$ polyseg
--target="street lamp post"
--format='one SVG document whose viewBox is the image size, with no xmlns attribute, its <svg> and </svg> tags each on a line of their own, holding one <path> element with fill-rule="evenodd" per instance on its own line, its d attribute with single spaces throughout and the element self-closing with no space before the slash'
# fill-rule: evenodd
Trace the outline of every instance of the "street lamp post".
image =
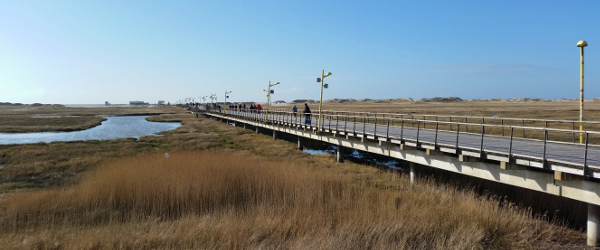
<svg viewBox="0 0 600 250">
<path fill-rule="evenodd" d="M 226 89 L 225 93 L 224 106 L 223 108 L 225 108 L 227 99 L 228 98 L 227 94 L 231 93 L 233 91 L 227 91 Z"/>
<path fill-rule="evenodd" d="M 582 40 L 577 43 L 577 47 L 580 47 L 580 56 L 581 60 L 580 69 L 580 131 L 583 132 L 583 120 L 584 98 L 584 47 L 588 46 L 587 42 L 583 40 Z M 580 133 L 580 143 L 583 143 L 583 133 Z"/>
<path fill-rule="evenodd" d="M 217 106 L 215 104 L 216 100 L 217 102 L 216 98 L 216 94 L 211 94 L 210 99 L 211 97 L 211 110 L 213 110 L 213 107 Z"/>
<path fill-rule="evenodd" d="M 322 70 L 322 77 L 319 79 L 321 83 L 320 98 L 319 108 L 318 127 L 318 131 L 321 131 L 321 120 L 322 114 L 321 116 L 322 108 L 322 101 L 323 93 L 324 79 L 332 74 L 333 73 L 329 72 L 326 74 L 325 75 L 324 70 Z"/>
<path fill-rule="evenodd" d="M 263 91 L 267 92 L 267 97 L 268 97 L 267 101 L 267 105 L 265 115 L 265 122 L 267 121 L 268 115 L 268 111 L 270 106 L 270 102 L 271 92 L 270 87 L 280 84 L 280 82 L 276 82 L 273 84 L 271 84 L 271 81 L 269 81 L 268 88 L 267 90 L 263 89 Z"/>
</svg>

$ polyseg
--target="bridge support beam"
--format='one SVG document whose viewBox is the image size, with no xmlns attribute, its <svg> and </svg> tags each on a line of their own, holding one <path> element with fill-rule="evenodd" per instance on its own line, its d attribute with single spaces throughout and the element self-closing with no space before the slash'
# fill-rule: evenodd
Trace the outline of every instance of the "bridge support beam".
<svg viewBox="0 0 600 250">
<path fill-rule="evenodd" d="M 410 184 L 413 185 L 414 185 L 416 177 L 416 163 L 411 162 L 409 163 L 410 167 Z"/>
<path fill-rule="evenodd" d="M 273 140 L 276 140 L 277 138 L 277 131 L 275 130 L 273 130 Z"/>
<path fill-rule="evenodd" d="M 598 243 L 599 236 L 600 214 L 600 206 L 588 203 L 588 207 L 587 230 L 587 245 L 590 246 L 597 246 L 599 242 Z"/>
<path fill-rule="evenodd" d="M 337 151 L 336 158 L 337 162 L 342 163 L 343 161 L 343 154 L 342 156 L 343 147 L 340 145 L 337 146 Z"/>
<path fill-rule="evenodd" d="M 298 150 L 303 150 L 303 145 L 301 137 L 302 136 L 298 136 Z"/>
<path fill-rule="evenodd" d="M 257 126 L 255 126 L 255 133 L 258 134 L 259 132 L 259 127 Z"/>
</svg>

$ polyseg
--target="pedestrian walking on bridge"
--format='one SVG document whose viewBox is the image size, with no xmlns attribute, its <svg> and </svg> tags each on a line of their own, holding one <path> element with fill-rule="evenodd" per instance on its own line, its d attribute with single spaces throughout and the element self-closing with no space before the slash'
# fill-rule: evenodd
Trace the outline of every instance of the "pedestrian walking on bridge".
<svg viewBox="0 0 600 250">
<path fill-rule="evenodd" d="M 308 105 L 307 104 L 306 102 L 305 104 L 305 109 L 304 107 L 303 113 L 305 116 L 305 124 L 307 125 L 311 125 L 311 111 Z"/>
<path fill-rule="evenodd" d="M 296 117 L 297 110 L 297 106 L 295 104 L 292 108 L 293 116 Z"/>
</svg>

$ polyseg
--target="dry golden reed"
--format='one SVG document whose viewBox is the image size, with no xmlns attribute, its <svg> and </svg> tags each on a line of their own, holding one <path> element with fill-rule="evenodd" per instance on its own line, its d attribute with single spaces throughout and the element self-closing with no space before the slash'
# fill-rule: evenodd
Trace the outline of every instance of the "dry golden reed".
<svg viewBox="0 0 600 250">
<path fill-rule="evenodd" d="M 332 171 L 305 166 L 301 161 L 279 161 L 242 152 L 203 151 L 186 153 L 160 154 L 124 158 L 86 173 L 77 185 L 59 189 L 13 194 L 4 201 L 0 229 L 0 244 L 8 248 L 71 249 L 133 248 L 192 249 L 202 248 L 221 249 L 263 248 L 320 249 L 324 248 L 345 249 L 474 249 L 490 247 L 555 248 L 571 244 L 570 240 L 581 236 L 566 229 L 532 218 L 528 212 L 508 206 L 500 208 L 497 201 L 477 197 L 471 192 L 454 190 L 423 183 L 412 188 L 403 177 L 395 176 L 402 184 L 399 188 L 380 189 L 367 185 L 351 174 L 336 174 Z"/>
</svg>

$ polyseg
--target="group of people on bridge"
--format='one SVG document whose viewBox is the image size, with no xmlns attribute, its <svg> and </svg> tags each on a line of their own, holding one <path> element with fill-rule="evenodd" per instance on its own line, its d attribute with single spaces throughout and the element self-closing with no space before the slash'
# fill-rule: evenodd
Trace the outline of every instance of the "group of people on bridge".
<svg viewBox="0 0 600 250">
<path fill-rule="evenodd" d="M 242 112 L 261 113 L 262 109 L 261 104 L 255 104 L 257 105 L 251 104 L 248 108 L 245 102 L 240 104 L 234 104 L 228 105 L 229 110 L 237 111 Z M 305 124 L 310 125 L 311 123 L 311 117 L 312 113 L 307 103 L 305 103 L 302 113 L 305 117 Z M 219 105 L 216 103 L 208 104 L 208 103 L 204 105 L 204 109 L 206 110 L 220 112 L 222 111 L 221 105 Z M 297 115 L 298 109 L 295 104 L 292 108 L 293 114 L 295 118 Z M 199 109 L 200 103 L 195 103 L 194 108 Z"/>
<path fill-rule="evenodd" d="M 307 103 L 303 104 L 305 105 L 303 112 L 302 112 L 305 117 L 305 124 L 310 125 L 311 123 L 311 111 Z M 292 108 L 292 111 L 295 118 L 298 110 L 296 105 L 295 104 Z"/>
<path fill-rule="evenodd" d="M 246 102 L 241 104 L 235 104 L 229 105 L 229 109 L 235 111 L 239 111 L 244 112 L 248 111 L 253 113 L 258 112 L 259 114 L 262 109 L 262 106 L 259 104 L 256 105 L 252 104 L 251 103 L 247 110 Z"/>
</svg>

